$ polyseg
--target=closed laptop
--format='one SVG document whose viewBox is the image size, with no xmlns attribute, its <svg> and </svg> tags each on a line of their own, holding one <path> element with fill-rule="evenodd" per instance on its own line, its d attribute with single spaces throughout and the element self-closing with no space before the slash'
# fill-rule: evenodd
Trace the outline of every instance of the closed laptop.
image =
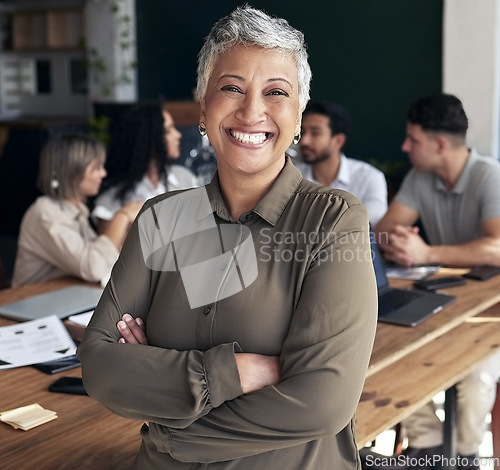
<svg viewBox="0 0 500 470">
<path fill-rule="evenodd" d="M 103 289 L 85 286 L 73 286 L 43 294 L 38 295 L 12 303 L 0 306 L 0 316 L 18 321 L 24 321 L 33 320 L 52 315 L 57 315 L 59 318 L 64 319 L 72 315 L 91 310 L 95 308 L 102 294 Z"/>
</svg>

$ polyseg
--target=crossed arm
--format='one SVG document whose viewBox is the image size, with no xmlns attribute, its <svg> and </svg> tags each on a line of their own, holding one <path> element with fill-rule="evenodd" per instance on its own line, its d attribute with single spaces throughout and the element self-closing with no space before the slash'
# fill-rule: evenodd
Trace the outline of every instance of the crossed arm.
<svg viewBox="0 0 500 470">
<path fill-rule="evenodd" d="M 363 205 L 349 207 L 336 226 L 336 233 L 343 235 L 324 240 L 301 283 L 301 295 L 292 306 L 294 312 L 285 312 L 290 320 L 286 336 L 279 349 L 279 368 L 277 358 L 253 353 L 264 351 L 244 349 L 230 335 L 218 344 L 202 349 L 193 348 L 189 340 L 183 340 L 186 346 L 166 348 L 155 337 L 165 317 L 151 314 L 151 289 L 156 293 L 160 313 L 166 294 L 162 289 L 171 275 L 147 269 L 140 246 L 138 223 L 134 225 L 78 351 L 82 366 L 82 375 L 88 393 L 114 412 L 126 418 L 149 422 L 148 435 L 158 448 L 179 460 L 204 462 L 235 459 L 302 444 L 339 433 L 352 419 L 361 391 L 372 346 L 376 322 L 376 288 L 371 260 L 364 255 L 355 263 L 349 256 L 359 248 L 362 254 L 370 249 L 366 230 L 368 219 Z M 147 335 L 138 330 L 130 337 L 127 328 L 128 312 L 147 325 Z M 340 262 L 319 262 L 333 257 Z M 314 306 L 306 301 L 315 298 Z"/>
<path fill-rule="evenodd" d="M 385 258 L 398 264 L 406 266 L 425 264 L 439 264 L 450 266 L 470 267 L 478 265 L 489 265 L 500 266 L 500 217 L 489 219 L 483 222 L 481 226 L 483 237 L 460 245 L 428 245 L 418 233 L 418 228 L 414 227 L 419 215 L 417 211 L 397 201 L 393 201 L 390 205 L 387 213 L 375 228 L 377 239 Z"/>
<path fill-rule="evenodd" d="M 259 354 L 247 353 L 235 353 L 235 357 L 243 393 L 247 393 L 258 390 L 270 385 L 275 385 L 280 381 L 279 356 L 267 356 Z M 123 344 L 126 343 L 148 345 L 145 325 L 141 318 L 134 318 L 128 314 L 123 314 L 122 319 L 117 324 L 118 331 L 122 335 L 118 342 Z"/>
</svg>

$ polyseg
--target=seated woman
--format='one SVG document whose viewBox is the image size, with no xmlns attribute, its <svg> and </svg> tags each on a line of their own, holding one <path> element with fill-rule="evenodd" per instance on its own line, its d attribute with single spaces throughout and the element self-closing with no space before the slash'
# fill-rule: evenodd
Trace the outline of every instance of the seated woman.
<svg viewBox="0 0 500 470">
<path fill-rule="evenodd" d="M 38 186 L 44 195 L 38 198 L 29 208 L 23 218 L 21 225 L 13 277 L 12 286 L 18 286 L 68 275 L 72 275 L 88 281 L 106 283 L 126 235 L 142 204 L 134 202 L 123 207 L 113 218 L 107 229 L 102 235 L 98 236 L 89 223 L 89 211 L 85 203 L 87 198 L 97 194 L 106 172 L 104 168 L 105 150 L 103 146 L 89 137 L 77 135 L 68 135 L 52 138 L 46 143 L 41 153 L 38 180 Z"/>
<path fill-rule="evenodd" d="M 127 202 L 136 201 L 144 201 L 167 191 L 197 186 L 195 175 L 184 166 L 171 163 L 180 157 L 180 144 L 181 134 L 175 127 L 172 115 L 159 104 L 143 104 L 134 106 L 122 116 L 112 137 L 108 153 L 107 169 L 109 174 L 103 184 L 101 194 L 97 197 L 92 214 L 93 219 L 97 221 L 98 232 L 103 233 L 115 213 Z"/>
</svg>

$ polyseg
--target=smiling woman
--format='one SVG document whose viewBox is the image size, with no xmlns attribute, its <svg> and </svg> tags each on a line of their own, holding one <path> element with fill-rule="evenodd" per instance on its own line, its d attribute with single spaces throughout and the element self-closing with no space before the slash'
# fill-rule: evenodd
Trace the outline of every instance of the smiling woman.
<svg viewBox="0 0 500 470">
<path fill-rule="evenodd" d="M 284 152 L 293 140 L 298 140 L 302 112 L 307 101 L 311 76 L 303 35 L 283 20 L 246 6 L 237 9 L 214 25 L 199 55 L 198 92 L 201 107 L 200 133 L 207 134 L 217 154 L 218 172 L 206 187 L 164 194 L 148 201 L 131 229 L 120 257 L 78 350 L 87 393 L 121 416 L 145 422 L 141 431 L 142 445 L 135 463 L 135 469 L 201 470 L 206 468 L 247 470 L 285 468 L 289 470 L 353 469 L 361 468 L 353 431 L 354 413 L 359 399 L 373 342 L 376 322 L 377 299 L 366 208 L 350 194 L 306 181 Z"/>
<path fill-rule="evenodd" d="M 205 123 L 208 136 L 216 151 L 220 180 L 224 187 L 232 186 L 241 190 L 236 193 L 230 189 L 227 193 L 226 203 L 232 216 L 236 219 L 244 212 L 253 208 L 255 204 L 266 192 L 285 164 L 285 152 L 292 142 L 293 136 L 300 131 L 301 115 L 299 108 L 299 88 L 297 66 L 294 57 L 279 50 L 239 44 L 224 52 L 216 62 L 209 80 L 206 94 L 201 101 L 201 120 Z"/>
</svg>

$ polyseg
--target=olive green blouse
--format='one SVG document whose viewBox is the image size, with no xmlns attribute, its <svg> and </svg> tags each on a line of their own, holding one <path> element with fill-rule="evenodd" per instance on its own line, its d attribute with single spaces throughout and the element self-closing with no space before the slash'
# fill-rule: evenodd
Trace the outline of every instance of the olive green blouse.
<svg viewBox="0 0 500 470">
<path fill-rule="evenodd" d="M 142 445 L 135 463 L 135 469 L 336 470 L 360 468 L 353 418 L 363 385 L 375 333 L 377 305 L 376 283 L 371 259 L 367 210 L 354 196 L 342 191 L 320 186 L 305 180 L 287 157 L 286 164 L 267 194 L 237 221 L 230 217 L 222 196 L 217 175 L 207 187 L 167 193 L 147 202 L 134 224 L 78 351 L 85 385 L 89 394 L 120 416 L 150 423 L 142 427 Z M 234 352 L 247 352 L 280 356 L 281 378 L 279 384 L 246 394 L 242 393 Z M 149 345 L 120 344 L 116 324 L 125 312 L 142 318 L 146 322 Z"/>
</svg>

